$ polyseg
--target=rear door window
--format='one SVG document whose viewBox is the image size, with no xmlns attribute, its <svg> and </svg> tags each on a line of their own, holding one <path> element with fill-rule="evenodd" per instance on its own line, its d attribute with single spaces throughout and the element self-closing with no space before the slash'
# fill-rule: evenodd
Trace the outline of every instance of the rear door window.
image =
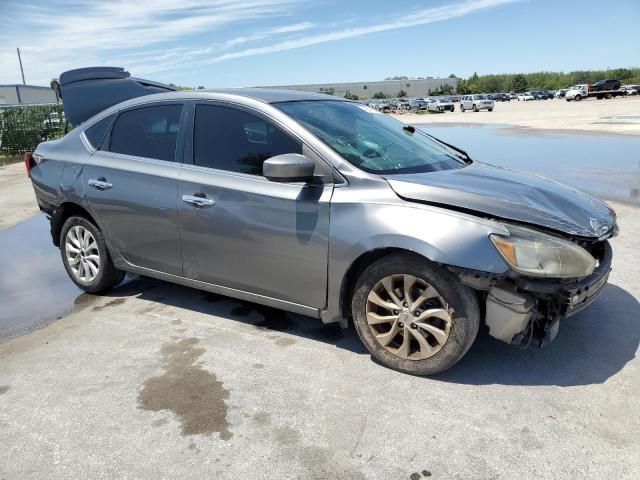
<svg viewBox="0 0 640 480">
<path fill-rule="evenodd" d="M 182 104 L 171 104 L 145 107 L 126 111 L 119 114 L 112 129 L 109 148 L 111 152 L 167 161 L 175 161 L 176 146 L 182 108 Z"/>
<path fill-rule="evenodd" d="M 196 105 L 194 136 L 194 161 L 195 165 L 233 172 L 262 176 L 262 165 L 265 160 L 276 155 L 291 153 L 302 154 L 302 144 L 262 117 L 241 109 L 211 105 Z"/>
</svg>

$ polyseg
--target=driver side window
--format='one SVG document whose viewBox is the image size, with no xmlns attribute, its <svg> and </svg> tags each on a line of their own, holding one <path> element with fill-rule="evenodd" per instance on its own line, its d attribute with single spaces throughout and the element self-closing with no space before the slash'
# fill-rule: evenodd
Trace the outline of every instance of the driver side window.
<svg viewBox="0 0 640 480">
<path fill-rule="evenodd" d="M 267 159 L 280 154 L 293 153 L 302 154 L 302 144 L 263 118 L 244 110 L 231 107 L 212 105 L 196 105 L 194 136 L 194 164 L 211 168 L 233 172 L 262 176 L 262 164 Z"/>
</svg>

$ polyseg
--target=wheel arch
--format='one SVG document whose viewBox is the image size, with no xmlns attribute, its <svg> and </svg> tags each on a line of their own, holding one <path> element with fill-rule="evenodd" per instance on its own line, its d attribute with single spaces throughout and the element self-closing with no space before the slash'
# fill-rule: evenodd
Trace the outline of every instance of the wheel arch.
<svg viewBox="0 0 640 480">
<path fill-rule="evenodd" d="M 375 248 L 364 252 L 353 261 L 347 270 L 342 280 L 340 291 L 339 305 L 340 309 L 340 317 L 346 321 L 351 315 L 351 300 L 353 295 L 356 282 L 364 270 L 375 261 L 395 253 L 407 253 L 430 261 L 430 259 L 421 254 L 407 248 L 395 247 L 386 247 L 382 248 Z"/>
<path fill-rule="evenodd" d="M 85 218 L 90 221 L 99 228 L 97 223 L 93 217 L 85 208 L 78 204 L 73 202 L 64 202 L 53 211 L 51 218 L 51 232 L 53 244 L 58 248 L 60 245 L 60 235 L 65 221 L 72 216 L 80 216 Z"/>
</svg>

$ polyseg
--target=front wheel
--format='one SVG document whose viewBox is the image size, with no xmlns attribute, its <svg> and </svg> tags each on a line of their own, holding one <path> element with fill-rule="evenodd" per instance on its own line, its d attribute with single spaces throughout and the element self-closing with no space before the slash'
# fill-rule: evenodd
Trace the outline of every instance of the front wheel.
<svg viewBox="0 0 640 480">
<path fill-rule="evenodd" d="M 574 99 L 575 101 L 579 101 L 582 100 L 582 96 L 579 94 L 575 96 Z"/>
<path fill-rule="evenodd" d="M 474 112 L 478 112 L 479 111 L 477 107 L 478 106 L 474 104 L 473 106 L 473 110 Z"/>
<path fill-rule="evenodd" d="M 493 108 L 489 108 L 488 111 L 491 112 L 493 111 Z"/>
<path fill-rule="evenodd" d="M 415 254 L 401 253 L 382 257 L 364 270 L 357 282 L 352 300 L 352 313 L 357 333 L 373 357 L 387 367 L 414 375 L 433 375 L 450 368 L 461 359 L 471 346 L 477 335 L 480 318 L 477 300 L 472 290 L 464 285 L 449 271 Z"/>
<path fill-rule="evenodd" d="M 460 108 L 461 112 L 464 113 L 465 111 L 465 109 L 463 105 L 461 103 Z"/>
<path fill-rule="evenodd" d="M 103 236 L 99 229 L 87 218 L 79 216 L 72 216 L 65 221 L 61 232 L 60 247 L 63 263 L 70 278 L 80 289 L 90 293 L 99 293 L 107 291 L 118 285 L 124 279 L 125 273 L 115 268 L 109 253 Z"/>
</svg>

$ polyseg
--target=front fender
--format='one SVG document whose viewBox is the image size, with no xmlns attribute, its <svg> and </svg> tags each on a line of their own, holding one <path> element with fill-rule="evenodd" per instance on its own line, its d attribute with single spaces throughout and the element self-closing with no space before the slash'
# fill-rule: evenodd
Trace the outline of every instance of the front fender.
<svg viewBox="0 0 640 480">
<path fill-rule="evenodd" d="M 490 241 L 489 235 L 493 233 L 508 234 L 506 230 L 497 222 L 454 211 L 401 200 L 396 196 L 388 196 L 389 202 L 353 201 L 354 193 L 345 188 L 336 190 L 332 199 L 328 269 L 328 287 L 327 308 L 322 315 L 323 320 L 328 323 L 340 320 L 341 294 L 345 277 L 351 266 L 363 255 L 374 250 L 393 248 L 414 252 L 432 261 L 442 264 L 497 274 L 504 274 L 509 268 Z"/>
</svg>

